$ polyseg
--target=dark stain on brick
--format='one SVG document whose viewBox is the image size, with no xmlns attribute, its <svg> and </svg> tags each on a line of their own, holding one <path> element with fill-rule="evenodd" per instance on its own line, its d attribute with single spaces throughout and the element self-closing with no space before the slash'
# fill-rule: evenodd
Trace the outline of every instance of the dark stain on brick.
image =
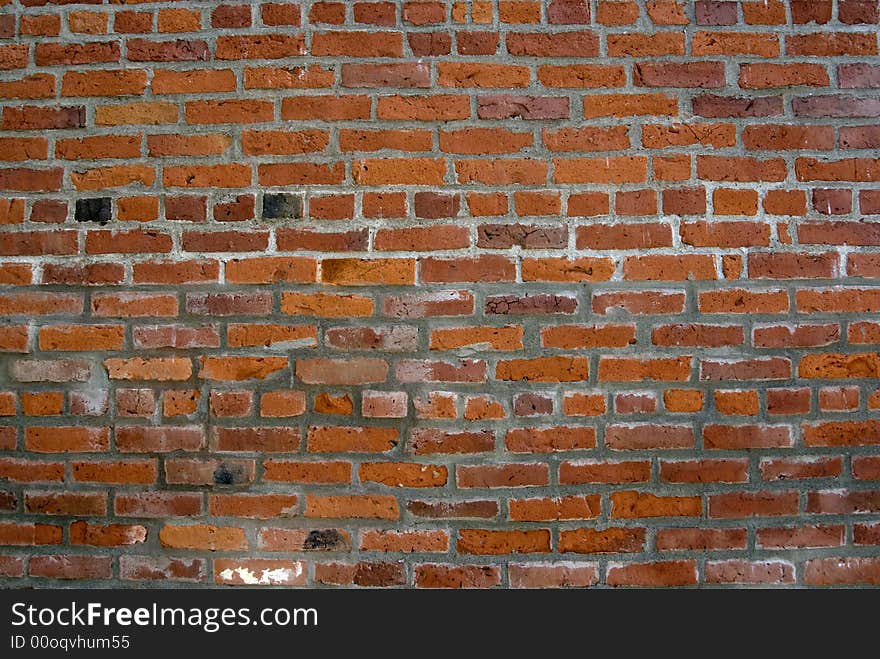
<svg viewBox="0 0 880 659">
<path fill-rule="evenodd" d="M 261 215 L 262 219 L 302 219 L 303 203 L 302 196 L 297 194 L 285 193 L 273 193 L 271 194 L 264 194 L 262 200 L 262 210 Z"/>
<path fill-rule="evenodd" d="M 78 222 L 96 222 L 103 225 L 108 223 L 112 219 L 111 200 L 108 196 L 99 198 L 83 199 L 76 200 L 75 211 L 75 220 Z"/>
<path fill-rule="evenodd" d="M 241 468 L 234 465 L 230 466 L 222 462 L 215 470 L 213 476 L 215 484 L 222 485 L 230 485 L 235 484 L 237 480 L 241 480 L 242 474 Z"/>
<path fill-rule="evenodd" d="M 7 491 L 0 491 L 0 511 L 9 512 L 14 512 L 17 507 L 17 501 L 16 496 L 13 492 Z"/>
<path fill-rule="evenodd" d="M 345 539 L 336 529 L 328 529 L 324 530 L 315 530 L 311 531 L 303 543 L 303 549 L 308 550 L 333 550 L 345 544 Z"/>
</svg>

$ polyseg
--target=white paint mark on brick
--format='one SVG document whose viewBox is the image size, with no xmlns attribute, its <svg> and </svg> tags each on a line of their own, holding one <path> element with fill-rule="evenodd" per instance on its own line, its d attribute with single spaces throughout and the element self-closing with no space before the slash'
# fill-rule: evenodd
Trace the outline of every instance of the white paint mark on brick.
<svg viewBox="0 0 880 659">
<path fill-rule="evenodd" d="M 302 574 L 302 565 L 296 562 L 296 567 L 293 569 L 284 568 L 268 569 L 261 569 L 259 576 L 252 570 L 246 567 L 242 566 L 234 568 L 227 568 L 220 573 L 220 577 L 225 581 L 233 581 L 237 578 L 243 583 L 247 585 L 283 585 L 291 582 Z"/>
</svg>

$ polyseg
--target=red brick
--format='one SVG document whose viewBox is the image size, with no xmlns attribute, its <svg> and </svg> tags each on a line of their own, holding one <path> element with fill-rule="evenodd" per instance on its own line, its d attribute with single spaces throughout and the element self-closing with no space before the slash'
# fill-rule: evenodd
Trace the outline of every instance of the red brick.
<svg viewBox="0 0 880 659">
<path fill-rule="evenodd" d="M 423 588 L 450 588 L 454 589 L 469 588 L 491 588 L 501 585 L 501 576 L 500 569 L 496 566 L 465 565 L 461 566 L 425 564 L 415 566 L 414 582 L 416 587 Z"/>
<path fill-rule="evenodd" d="M 305 517 L 332 518 L 370 518 L 390 520 L 398 519 L 400 514 L 397 501 L 393 496 L 383 495 L 306 495 L 305 512 Z"/>
<path fill-rule="evenodd" d="M 414 453 L 418 455 L 449 454 L 481 453 L 493 450 L 495 444 L 494 433 L 490 431 L 472 431 L 450 432 L 433 429 L 420 429 L 412 433 L 411 446 Z"/>
<path fill-rule="evenodd" d="M 875 585 L 880 584 L 880 560 L 869 557 L 854 557 L 850 558 L 833 558 L 813 559 L 805 562 L 804 582 L 810 586 L 824 585 Z"/>
<path fill-rule="evenodd" d="M 650 462 L 641 461 L 565 461 L 560 464 L 559 471 L 559 479 L 561 484 L 605 483 L 620 484 L 646 482 L 650 479 Z"/>
<path fill-rule="evenodd" d="M 471 529 L 460 529 L 456 549 L 460 554 L 499 555 L 518 553 L 550 553 L 550 532 L 545 529 L 540 529 L 520 531 L 506 531 Z"/>
<path fill-rule="evenodd" d="M 635 518 L 642 518 L 680 516 L 692 517 L 701 515 L 702 507 L 702 497 L 694 496 L 663 497 L 647 493 L 631 491 L 619 491 L 611 494 L 611 517 L 628 519 Z"/>
<path fill-rule="evenodd" d="M 609 447 L 616 450 L 666 449 L 687 448 L 694 446 L 694 437 L 692 428 L 688 426 L 641 424 L 632 424 L 630 425 L 611 425 L 606 428 L 605 444 Z"/>
<path fill-rule="evenodd" d="M 745 549 L 747 544 L 747 537 L 746 530 L 734 528 L 730 529 L 671 528 L 658 530 L 656 541 L 657 550 L 665 551 L 686 550 L 699 550 L 703 551 L 712 550 Z"/>
<path fill-rule="evenodd" d="M 456 475 L 457 484 L 461 488 L 498 488 L 523 487 L 548 484 L 549 480 L 548 468 L 546 464 L 536 463 L 513 464 L 486 466 L 478 466 L 458 465 Z"/>
<path fill-rule="evenodd" d="M 401 33 L 385 32 L 366 33 L 362 32 L 340 32 L 329 31 L 314 34 L 312 42 L 311 55 L 316 56 L 385 57 L 400 57 L 402 53 L 402 37 Z"/>
<path fill-rule="evenodd" d="M 706 563 L 706 582 L 711 583 L 782 584 L 794 582 L 794 567 L 790 562 L 769 560 L 763 561 L 726 560 L 728 561 L 715 561 Z"/>
<path fill-rule="evenodd" d="M 690 585 L 697 584 L 697 569 L 696 562 L 691 560 L 622 565 L 614 564 L 609 565 L 607 570 L 606 581 L 610 586 L 655 586 L 664 587 Z"/>
<path fill-rule="evenodd" d="M 558 562 L 545 564 L 539 563 L 518 564 L 512 563 L 508 565 L 508 577 L 511 588 L 544 588 L 585 587 L 595 585 L 598 581 L 598 572 L 595 564 L 589 563 Z"/>
<path fill-rule="evenodd" d="M 111 575 L 111 556 L 73 555 L 40 555 L 31 557 L 28 567 L 30 576 L 67 580 L 84 579 L 92 580 L 109 579 Z"/>
<path fill-rule="evenodd" d="M 508 32 L 506 40 L 507 51 L 512 55 L 517 56 L 544 57 L 597 57 L 599 48 L 598 37 L 593 32 L 568 31 L 551 34 L 520 32 Z"/>
<path fill-rule="evenodd" d="M 797 492 L 750 492 L 709 495 L 709 518 L 746 518 L 756 516 L 773 516 L 796 515 L 798 510 L 798 497 Z"/>
<path fill-rule="evenodd" d="M 264 479 L 270 481 L 309 483 L 344 483 L 351 481 L 351 464 L 344 462 L 293 462 L 274 460 L 264 461 Z"/>
<path fill-rule="evenodd" d="M 748 482 L 748 466 L 746 462 L 741 460 L 720 460 L 668 461 L 660 461 L 660 479 L 665 482 L 686 483 L 720 482 L 727 483 Z"/>
</svg>

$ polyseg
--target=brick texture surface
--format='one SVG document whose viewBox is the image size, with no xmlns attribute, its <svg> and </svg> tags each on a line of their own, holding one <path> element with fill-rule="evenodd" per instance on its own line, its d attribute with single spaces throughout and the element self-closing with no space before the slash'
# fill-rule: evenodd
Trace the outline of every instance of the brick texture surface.
<svg viewBox="0 0 880 659">
<path fill-rule="evenodd" d="M 650 1 L 290 2 L 0 0 L 0 585 L 393 587 L 880 586 L 880 68 L 877 1 Z"/>
</svg>

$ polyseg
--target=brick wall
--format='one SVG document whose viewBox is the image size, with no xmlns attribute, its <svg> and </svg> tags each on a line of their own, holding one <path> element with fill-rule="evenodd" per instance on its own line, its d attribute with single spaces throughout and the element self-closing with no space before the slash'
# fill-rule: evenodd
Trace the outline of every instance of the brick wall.
<svg viewBox="0 0 880 659">
<path fill-rule="evenodd" d="M 742 584 L 880 584 L 880 253 L 878 2 L 874 1 L 640 2 L 135 2 L 0 0 L 0 351 L 0 584 L 201 585 L 236 584 L 493 587 Z"/>
</svg>

